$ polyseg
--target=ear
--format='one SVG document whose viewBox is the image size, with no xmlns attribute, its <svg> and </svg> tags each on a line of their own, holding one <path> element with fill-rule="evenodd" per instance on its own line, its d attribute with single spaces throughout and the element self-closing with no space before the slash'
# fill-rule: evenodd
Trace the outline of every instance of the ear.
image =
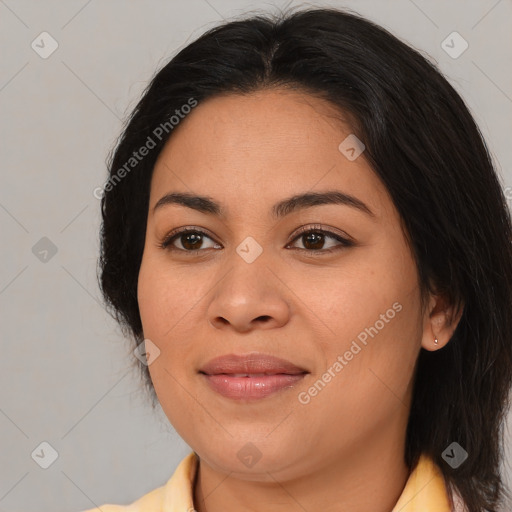
<svg viewBox="0 0 512 512">
<path fill-rule="evenodd" d="M 431 294 L 429 298 L 429 304 L 424 314 L 423 331 L 421 346 L 427 350 L 433 351 L 443 347 L 449 342 L 460 320 L 464 307 L 462 303 L 457 311 L 455 305 L 450 302 L 445 294 Z M 434 339 L 438 340 L 436 345 Z"/>
</svg>

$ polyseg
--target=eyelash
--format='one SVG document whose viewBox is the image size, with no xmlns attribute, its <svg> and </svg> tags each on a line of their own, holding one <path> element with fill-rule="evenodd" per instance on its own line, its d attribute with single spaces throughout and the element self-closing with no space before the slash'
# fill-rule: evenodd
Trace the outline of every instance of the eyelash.
<svg viewBox="0 0 512 512">
<path fill-rule="evenodd" d="M 341 245 L 335 248 L 314 250 L 308 249 L 295 248 L 315 256 L 327 253 L 331 253 L 338 250 L 355 245 L 353 241 L 325 229 L 318 225 L 313 225 L 315 226 L 301 228 L 290 244 L 296 242 L 300 237 L 310 233 L 320 233 L 341 243 Z M 205 250 L 206 249 L 185 250 L 172 246 L 174 240 L 185 234 L 201 234 L 213 240 L 205 231 L 197 228 L 187 227 L 175 230 L 168 234 L 158 245 L 159 248 L 171 251 L 179 251 L 193 255 Z"/>
</svg>

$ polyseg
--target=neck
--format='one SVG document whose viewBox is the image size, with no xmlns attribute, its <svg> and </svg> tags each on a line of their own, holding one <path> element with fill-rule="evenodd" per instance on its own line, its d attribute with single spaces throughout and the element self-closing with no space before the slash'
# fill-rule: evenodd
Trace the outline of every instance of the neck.
<svg viewBox="0 0 512 512">
<path fill-rule="evenodd" d="M 333 512 L 343 510 L 354 512 L 391 512 L 399 498 L 409 477 L 409 472 L 404 460 L 403 443 L 389 443 L 389 436 L 385 445 L 367 442 L 352 447 L 349 453 L 335 454 L 319 462 L 316 458 L 310 472 L 292 479 L 280 480 L 277 474 L 266 472 L 261 476 L 261 480 L 246 480 L 230 476 L 229 472 L 220 474 L 200 459 L 194 484 L 194 503 L 196 512 L 255 512 L 259 511 L 272 512 L 305 512 Z"/>
</svg>

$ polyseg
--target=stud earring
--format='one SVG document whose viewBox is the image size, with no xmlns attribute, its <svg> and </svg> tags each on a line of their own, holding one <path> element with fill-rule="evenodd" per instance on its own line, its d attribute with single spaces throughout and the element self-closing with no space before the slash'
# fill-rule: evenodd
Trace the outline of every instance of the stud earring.
<svg viewBox="0 0 512 512">
<path fill-rule="evenodd" d="M 436 336 L 434 339 L 434 343 L 437 345 L 438 344 L 438 340 Z"/>
</svg>

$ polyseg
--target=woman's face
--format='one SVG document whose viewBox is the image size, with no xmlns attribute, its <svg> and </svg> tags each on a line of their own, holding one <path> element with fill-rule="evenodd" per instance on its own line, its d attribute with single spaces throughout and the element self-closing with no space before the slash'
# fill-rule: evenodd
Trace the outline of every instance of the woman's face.
<svg viewBox="0 0 512 512">
<path fill-rule="evenodd" d="M 174 428 L 210 467 L 248 479 L 267 479 L 266 470 L 283 479 L 298 476 L 355 453 L 370 458 L 386 445 L 402 450 L 410 403 L 414 366 L 422 343 L 426 346 L 434 339 L 427 314 L 421 313 L 417 270 L 400 226 L 399 217 L 385 188 L 369 166 L 348 125 L 334 119 L 334 111 L 322 100 L 297 92 L 274 90 L 245 95 L 227 95 L 202 102 L 182 121 L 158 158 L 152 179 L 145 245 L 138 283 L 138 299 L 145 337 L 161 351 L 148 367 L 160 403 Z M 200 368 L 217 355 L 269 354 L 286 360 L 307 371 L 288 385 L 263 397 L 226 396 L 214 390 Z M 170 202 L 153 208 L 164 195 L 174 192 L 207 197 L 220 206 L 221 215 Z M 273 206 L 294 196 L 328 191 L 353 196 L 360 204 L 343 201 L 315 204 L 298 201 L 274 212 Z M 175 237 L 165 249 L 158 246 L 177 227 L 203 232 Z M 255 377 L 224 377 L 234 382 Z M 338 240 L 336 236 L 353 241 L 349 246 Z M 311 233 L 299 234 L 301 226 Z"/>
</svg>

